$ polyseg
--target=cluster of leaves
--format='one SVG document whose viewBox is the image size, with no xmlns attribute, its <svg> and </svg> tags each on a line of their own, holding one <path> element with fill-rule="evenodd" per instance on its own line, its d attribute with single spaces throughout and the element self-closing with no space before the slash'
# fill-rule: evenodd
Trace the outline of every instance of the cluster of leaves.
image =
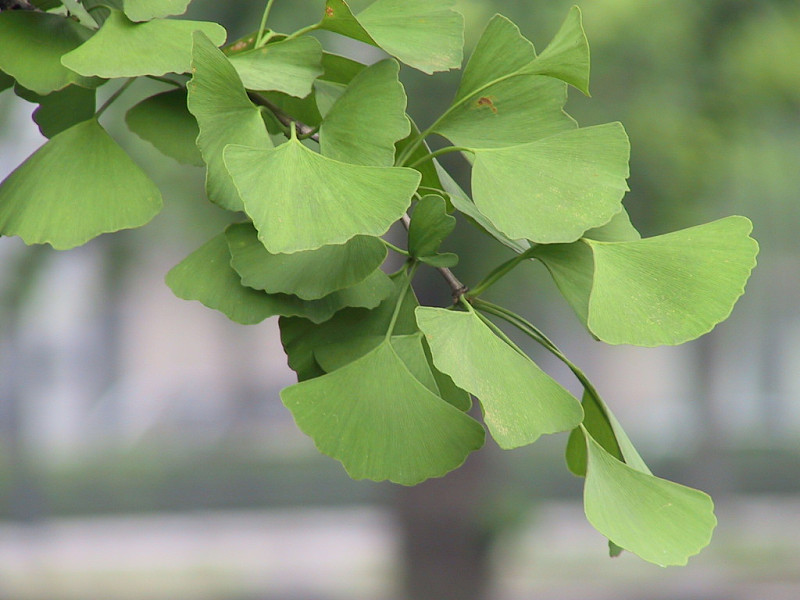
<svg viewBox="0 0 800 600">
<path fill-rule="evenodd" d="M 288 36 L 265 28 L 273 0 L 269 0 L 258 32 L 222 47 L 227 33 L 218 24 L 166 18 L 184 12 L 189 0 L 107 0 L 103 2 L 39 1 L 39 10 L 0 12 L 0 82 L 38 105 L 33 118 L 49 140 L 0 185 L 0 233 L 66 250 L 103 233 L 145 225 L 161 208 L 160 191 L 99 125 L 98 116 L 138 77 L 154 78 L 171 87 L 133 106 L 125 118 L 130 129 L 176 161 L 205 167 L 208 200 L 243 216 L 168 272 L 167 283 L 179 297 L 198 301 L 245 325 L 280 315 L 282 342 L 299 382 L 281 392 L 283 402 L 320 451 L 341 461 L 351 476 L 411 485 L 454 469 L 484 443 L 485 427 L 468 412 L 475 397 L 492 438 L 504 450 L 530 444 L 544 434 L 571 431 L 567 449 L 568 468 L 584 478 L 587 519 L 609 539 L 613 554 L 625 548 L 658 565 L 683 564 L 709 542 L 715 521 L 711 499 L 703 493 L 653 476 L 590 381 L 540 330 L 517 314 L 480 298 L 485 290 L 523 261 L 540 260 L 592 336 L 607 343 L 651 346 L 682 343 L 706 333 L 728 316 L 755 264 L 757 249 L 748 219 L 735 217 L 642 240 L 620 203 L 627 189 L 629 145 L 620 123 L 581 128 L 563 110 L 569 84 L 588 95 L 589 53 L 578 8 L 573 8 L 549 45 L 539 54 L 514 24 L 499 14 L 490 20 L 466 65 L 451 106 L 422 132 L 406 113 L 406 95 L 399 78 L 400 63 L 427 73 L 461 68 L 464 22 L 449 0 L 377 0 L 355 15 L 344 0 L 327 0 L 319 21 Z M 453 230 L 455 212 L 516 253 L 468 292 L 451 271 L 459 257 L 439 249 Z M 568 365 L 586 389 L 581 402 L 528 358 L 489 316 L 519 328 Z M 369 66 L 325 51 L 310 31 L 324 29 L 381 48 L 391 57 Z M 440 269 L 456 300 L 450 308 L 419 306 L 410 282 L 420 264 Z M 445 152 L 461 152 L 472 165 L 470 198 L 435 160 Z M 381 238 L 397 220 L 408 226 L 407 250 L 399 249 Z M 95 111 L 95 88 L 122 79 L 109 101 Z M 404 267 L 389 276 L 381 268 L 390 250 L 406 256 Z M 432 153 L 425 140 L 436 134 L 452 143 Z"/>
</svg>

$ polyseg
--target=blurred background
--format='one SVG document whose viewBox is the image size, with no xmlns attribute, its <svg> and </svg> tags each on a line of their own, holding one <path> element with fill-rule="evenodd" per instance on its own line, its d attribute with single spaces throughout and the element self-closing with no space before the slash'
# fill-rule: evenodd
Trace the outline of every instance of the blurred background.
<svg viewBox="0 0 800 600">
<path fill-rule="evenodd" d="M 582 481 L 569 474 L 562 459 L 566 436 L 553 436 L 514 452 L 501 452 L 490 442 L 459 471 L 411 489 L 350 480 L 337 462 L 319 455 L 279 402 L 278 391 L 295 381 L 280 348 L 276 320 L 245 328 L 198 304 L 176 299 L 162 281 L 167 270 L 221 229 L 230 217 L 204 200 L 202 169 L 180 166 L 125 130 L 123 111 L 158 88 L 138 83 L 105 114 L 102 122 L 163 189 L 166 210 L 144 229 L 104 236 L 68 253 L 24 246 L 18 238 L 0 238 L 0 600 L 447 600 L 624 600 L 786 600 L 800 598 L 800 276 L 796 227 L 800 221 L 800 5 L 794 0 L 582 0 L 584 23 L 592 50 L 592 99 L 571 90 L 567 109 L 583 126 L 622 120 L 632 141 L 632 175 L 625 205 L 646 237 L 740 213 L 752 218 L 761 248 L 758 267 L 731 318 L 702 339 L 677 348 L 610 347 L 591 340 L 538 264 L 524 265 L 492 289 L 490 297 L 526 315 L 560 345 L 592 378 L 656 474 L 712 493 L 720 522 L 711 546 L 683 568 L 661 569 L 629 554 L 609 560 L 604 538 L 589 526 L 581 510 Z M 458 0 L 467 20 L 468 52 L 492 13 L 503 12 L 542 50 L 575 0 Z M 34 107 L 7 91 L 0 95 L 0 176 L 5 176 L 44 141 L 29 116 Z M 427 77 L 404 68 L 411 116 L 425 127 L 447 106 L 458 84 L 458 72 Z M 462 222 L 449 250 L 465 252 L 456 273 L 470 285 L 510 253 Z M 234 39 L 256 28 L 264 2 L 194 0 L 188 17 L 221 21 Z M 289 31 L 318 20 L 322 0 L 278 0 L 272 13 L 273 28 Z M 330 50 L 372 61 L 382 57 L 376 50 L 331 36 L 324 39 Z M 420 277 L 420 296 L 444 304 L 450 292 L 432 272 Z M 577 392 L 565 370 L 528 345 L 535 359 Z M 448 162 L 464 182 L 464 164 Z"/>
</svg>

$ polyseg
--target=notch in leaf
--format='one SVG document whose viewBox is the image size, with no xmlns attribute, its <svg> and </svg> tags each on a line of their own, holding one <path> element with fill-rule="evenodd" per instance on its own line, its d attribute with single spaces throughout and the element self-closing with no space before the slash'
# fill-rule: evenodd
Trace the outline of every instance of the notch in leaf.
<svg viewBox="0 0 800 600">
<path fill-rule="evenodd" d="M 356 16 L 344 0 L 327 0 L 324 17 L 319 27 L 381 48 L 407 65 L 429 74 L 456 68 L 461 64 L 464 39 L 464 20 L 462 15 L 454 10 L 455 0 L 377 0 Z"/>
</svg>

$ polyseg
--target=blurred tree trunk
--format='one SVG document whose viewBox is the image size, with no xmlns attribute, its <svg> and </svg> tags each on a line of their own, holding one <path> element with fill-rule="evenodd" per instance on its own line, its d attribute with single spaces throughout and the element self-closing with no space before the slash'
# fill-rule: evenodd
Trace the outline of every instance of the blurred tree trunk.
<svg viewBox="0 0 800 600">
<path fill-rule="evenodd" d="M 486 501 L 486 459 L 480 453 L 472 456 L 461 468 L 440 479 L 432 479 L 414 487 L 400 488 L 396 495 L 396 511 L 403 530 L 404 586 L 404 600 L 486 600 L 490 582 L 488 558 L 489 534 L 480 516 Z"/>
</svg>

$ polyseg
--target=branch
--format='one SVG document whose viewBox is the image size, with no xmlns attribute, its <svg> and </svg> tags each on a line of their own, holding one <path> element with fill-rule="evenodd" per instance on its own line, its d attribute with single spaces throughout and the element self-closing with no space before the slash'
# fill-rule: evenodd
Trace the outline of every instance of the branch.
<svg viewBox="0 0 800 600">
<path fill-rule="evenodd" d="M 248 90 L 248 96 L 253 103 L 259 106 L 263 106 L 272 112 L 279 122 L 289 129 L 294 125 L 298 134 L 301 136 L 307 137 L 319 143 L 319 135 L 314 128 L 300 121 L 294 119 L 280 108 L 265 98 L 254 92 Z"/>
<path fill-rule="evenodd" d="M 461 298 L 470 289 L 456 277 L 449 268 L 443 267 L 437 267 L 437 269 L 450 286 L 454 303 L 458 303 Z M 404 214 L 401 220 L 406 229 L 409 229 L 411 219 L 408 214 Z"/>
</svg>

